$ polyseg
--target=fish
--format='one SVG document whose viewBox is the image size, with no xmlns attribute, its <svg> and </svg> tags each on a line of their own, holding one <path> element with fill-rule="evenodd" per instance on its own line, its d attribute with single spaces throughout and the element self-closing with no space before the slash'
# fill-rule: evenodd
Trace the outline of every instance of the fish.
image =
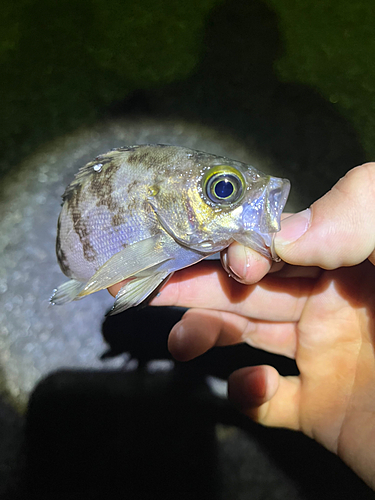
<svg viewBox="0 0 375 500">
<path fill-rule="evenodd" d="M 288 197 L 290 188 L 289 180 L 267 175 L 250 165 L 221 156 L 177 146 L 158 144 L 143 144 L 117 148 L 98 156 L 80 169 L 62 196 L 62 206 L 57 225 L 56 254 L 62 272 L 70 279 L 54 290 L 50 300 L 51 304 L 58 305 L 79 299 L 120 282 L 125 282 L 117 295 L 110 314 L 116 314 L 142 303 L 163 285 L 174 272 L 196 263 L 225 249 L 234 241 L 251 248 L 269 258 L 278 260 L 273 243 L 275 233 L 280 230 L 280 218 Z"/>
</svg>

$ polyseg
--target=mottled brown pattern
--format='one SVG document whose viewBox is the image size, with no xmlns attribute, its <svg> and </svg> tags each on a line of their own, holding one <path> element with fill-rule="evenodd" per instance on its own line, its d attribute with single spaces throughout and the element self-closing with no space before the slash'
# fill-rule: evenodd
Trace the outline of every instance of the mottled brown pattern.
<svg viewBox="0 0 375 500">
<path fill-rule="evenodd" d="M 61 228 L 61 214 L 58 218 L 57 227 L 57 234 L 59 235 Z"/>
<path fill-rule="evenodd" d="M 126 220 L 126 212 L 125 208 L 120 206 L 115 214 L 113 214 L 111 221 L 111 226 L 113 227 L 117 227 L 124 224 Z"/>
<path fill-rule="evenodd" d="M 60 233 L 61 224 L 61 220 L 59 216 L 57 227 L 56 249 L 56 253 L 58 262 L 62 271 L 66 276 L 70 277 L 71 273 L 70 272 L 68 260 L 66 255 L 61 246 Z"/>
<path fill-rule="evenodd" d="M 128 202 L 127 207 L 129 214 L 132 214 L 133 211 L 135 211 L 140 208 L 141 201 L 138 199 L 134 197 L 132 198 L 130 198 Z"/>
<path fill-rule="evenodd" d="M 92 168 L 100 161 L 103 165 L 111 161 L 103 156 L 104 157 L 97 156 L 94 161 L 87 163 L 84 167 L 80 168 L 74 179 L 66 189 L 62 197 L 63 202 L 68 201 L 74 196 L 76 190 L 82 186 L 90 177 L 98 173 Z"/>
<path fill-rule="evenodd" d="M 92 176 L 89 187 L 96 200 L 96 206 L 106 206 L 111 212 L 115 212 L 119 208 L 118 204 L 113 197 L 113 192 L 115 191 L 114 178 L 115 175 L 121 166 L 121 162 L 115 161 L 115 153 L 112 157 L 108 155 L 106 164 L 101 173 L 99 172 Z"/>
<path fill-rule="evenodd" d="M 72 211 L 72 218 L 74 226 L 74 229 L 78 236 L 82 244 L 82 246 L 84 257 L 88 262 L 93 262 L 96 258 L 96 253 L 90 242 L 90 232 L 87 224 L 86 224 L 79 211 Z"/>
<path fill-rule="evenodd" d="M 155 166 L 155 157 L 151 152 L 150 148 L 139 148 L 139 149 L 135 151 L 131 154 L 128 155 L 127 162 L 131 165 L 141 165 L 146 168 L 149 169 Z"/>
<path fill-rule="evenodd" d="M 89 263 L 95 261 L 97 255 L 93 247 L 90 242 L 90 231 L 88 226 L 82 216 L 81 212 L 79 208 L 81 206 L 80 199 L 82 195 L 82 185 L 80 185 L 75 188 L 74 194 L 67 202 L 67 209 L 71 216 L 74 230 L 78 236 L 82 244 L 82 246 L 84 257 Z"/>
<path fill-rule="evenodd" d="M 135 180 L 131 181 L 133 182 L 128 183 L 127 187 L 127 191 L 128 195 L 131 195 L 134 189 L 139 183 L 141 181 Z"/>
</svg>

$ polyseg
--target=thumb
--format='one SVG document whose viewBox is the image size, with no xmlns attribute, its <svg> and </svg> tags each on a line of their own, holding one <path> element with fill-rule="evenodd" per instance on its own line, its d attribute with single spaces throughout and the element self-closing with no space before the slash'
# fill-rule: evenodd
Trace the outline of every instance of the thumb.
<svg viewBox="0 0 375 500">
<path fill-rule="evenodd" d="M 296 265 L 313 266 L 319 266 L 325 269 L 334 269 L 339 267 L 356 265 L 368 258 L 375 265 L 375 229 L 374 225 L 375 215 L 375 163 L 368 163 L 350 170 L 329 192 L 313 204 L 310 208 L 284 219 L 281 224 L 281 231 L 275 236 L 275 248 L 277 253 L 285 262 Z"/>
<path fill-rule="evenodd" d="M 246 367 L 238 370 L 231 374 L 228 381 L 228 397 L 240 410 L 254 420 L 266 426 L 283 427 L 296 430 L 300 430 L 300 401 L 301 381 L 298 376 L 281 377 L 274 367 L 264 365 L 260 366 Z"/>
</svg>

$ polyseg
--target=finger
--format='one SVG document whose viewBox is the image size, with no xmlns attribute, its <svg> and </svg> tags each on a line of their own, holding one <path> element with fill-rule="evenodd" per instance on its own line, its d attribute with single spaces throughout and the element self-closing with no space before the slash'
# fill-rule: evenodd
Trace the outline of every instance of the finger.
<svg viewBox="0 0 375 500">
<path fill-rule="evenodd" d="M 270 269 L 271 265 L 271 261 L 258 253 L 235 242 L 228 248 L 221 252 L 221 262 L 224 269 L 230 277 L 243 284 L 252 284 L 261 280 L 267 273 Z M 108 288 L 110 294 L 115 297 L 125 282 L 123 281 Z M 237 268 L 243 263 L 246 270 L 244 279 L 236 273 L 242 273 L 242 271 Z M 234 265 L 233 269 L 229 266 L 228 253 L 229 251 L 230 258 Z"/>
<path fill-rule="evenodd" d="M 269 273 L 273 274 L 279 278 L 318 278 L 322 272 L 322 269 L 318 267 L 314 267 L 294 266 L 288 265 L 283 262 L 273 263 Z M 116 296 L 118 292 L 125 283 L 125 281 L 115 284 L 108 288 L 109 293 L 114 297 Z M 172 289 L 168 289 L 167 295 L 163 290 L 163 297 L 158 301 L 154 300 L 151 304 L 155 305 L 164 305 L 160 300 L 162 301 L 168 300 L 169 293 Z M 183 275 L 178 273 L 172 280 L 172 283 L 182 279 Z M 197 271 L 197 275 L 198 275 L 201 264 L 193 271 Z M 240 281 L 236 277 L 236 281 Z M 224 268 L 227 272 L 229 271 Z"/>
<path fill-rule="evenodd" d="M 177 272 L 160 292 L 158 296 L 152 300 L 151 305 L 165 305 L 187 307 L 195 307 L 227 311 L 250 317 L 254 319 L 285 322 L 296 321 L 300 318 L 301 312 L 314 284 L 314 280 L 299 278 L 291 278 L 287 280 L 276 276 L 268 275 L 259 283 L 245 286 L 228 277 L 228 276 L 218 263 L 206 262 Z"/>
<path fill-rule="evenodd" d="M 246 284 L 252 284 L 258 282 L 267 274 L 271 267 L 271 260 L 267 258 L 255 251 L 236 242 L 234 242 L 226 249 L 221 254 L 221 261 L 224 268 L 228 273 L 232 277 L 241 283 Z"/>
<path fill-rule="evenodd" d="M 350 171 L 324 196 L 313 204 L 310 209 L 305 210 L 282 221 L 281 230 L 275 237 L 275 246 L 277 254 L 286 262 L 297 265 L 314 266 L 319 266 L 325 269 L 332 269 L 344 266 L 350 266 L 358 264 L 368 258 L 375 264 L 375 232 L 373 226 L 375 215 L 375 205 L 373 201 L 375 194 L 375 163 L 368 163 Z"/>
<path fill-rule="evenodd" d="M 226 249 L 221 254 L 222 265 L 229 275 L 241 283 L 246 284 L 252 284 L 259 281 L 272 269 L 280 270 L 284 263 L 272 263 L 271 259 L 264 256 L 248 247 L 243 246 L 237 242 L 234 242 Z M 282 219 L 292 215 L 288 213 L 281 214 Z"/>
<path fill-rule="evenodd" d="M 300 266 L 295 266 L 279 262 L 281 263 L 275 263 L 275 266 L 272 266 L 270 273 L 279 278 L 304 278 L 317 279 L 323 272 L 322 268 L 315 266 L 308 267 Z M 283 265 L 279 267 L 279 264 L 283 264 Z"/>
<path fill-rule="evenodd" d="M 245 368 L 238 370 L 231 375 L 228 382 L 228 395 L 230 400 L 244 413 L 254 420 L 266 426 L 283 427 L 296 430 L 300 430 L 299 405 L 301 385 L 299 377 L 281 377 L 275 368 L 268 366 L 258 366 Z"/>
<path fill-rule="evenodd" d="M 180 361 L 186 361 L 195 358 L 215 346 L 226 346 L 245 342 L 252 346 L 269 352 L 294 358 L 296 350 L 297 338 L 296 323 L 276 323 L 252 320 L 235 314 L 221 311 L 201 309 L 189 309 L 183 317 L 172 329 L 169 337 L 168 346 L 172 355 Z"/>
<path fill-rule="evenodd" d="M 264 257 L 250 249 L 244 247 L 235 242 L 229 248 L 233 246 L 235 247 L 236 251 L 242 251 L 242 249 L 245 254 L 245 250 L 251 253 L 255 264 L 252 268 L 254 271 L 253 279 L 250 278 L 250 270 L 248 273 L 248 279 L 247 283 L 250 284 L 257 282 L 267 273 L 270 266 L 268 264 L 268 260 Z M 240 276 L 236 275 L 236 272 L 231 269 L 228 264 L 228 248 L 227 248 L 221 252 L 221 263 L 224 269 L 229 276 L 233 278 L 240 283 L 246 283 Z M 109 287 L 108 290 L 111 295 L 115 297 L 125 282 L 124 280 Z M 199 268 L 202 265 L 198 265 L 194 270 Z"/>
<path fill-rule="evenodd" d="M 114 297 L 116 297 L 117 294 L 122 287 L 125 283 L 127 281 L 122 281 L 118 283 L 117 283 L 114 285 L 113 285 L 108 288 L 108 292 Z"/>
</svg>

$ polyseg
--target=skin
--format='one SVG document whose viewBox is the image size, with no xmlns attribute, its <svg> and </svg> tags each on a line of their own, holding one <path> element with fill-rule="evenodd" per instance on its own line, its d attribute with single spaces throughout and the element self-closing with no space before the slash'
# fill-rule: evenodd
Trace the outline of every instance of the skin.
<svg viewBox="0 0 375 500">
<path fill-rule="evenodd" d="M 190 360 L 213 347 L 247 342 L 255 347 L 294 358 L 301 374 L 295 377 L 281 377 L 273 367 L 263 366 L 244 368 L 233 373 L 229 380 L 229 397 L 238 408 L 254 420 L 264 425 L 282 427 L 302 431 L 342 458 L 370 487 L 375 488 L 375 232 L 375 163 L 369 163 L 353 169 L 308 210 L 284 219 L 276 240 L 276 251 L 284 262 L 273 265 L 269 260 L 235 243 L 227 251 L 227 269 L 243 283 L 236 281 L 216 262 L 204 262 L 176 273 L 152 305 L 176 305 L 190 308 L 179 323 L 174 326 L 169 336 L 169 349 L 177 360 Z M 109 290 L 114 295 L 120 287 L 119 283 Z"/>
</svg>

